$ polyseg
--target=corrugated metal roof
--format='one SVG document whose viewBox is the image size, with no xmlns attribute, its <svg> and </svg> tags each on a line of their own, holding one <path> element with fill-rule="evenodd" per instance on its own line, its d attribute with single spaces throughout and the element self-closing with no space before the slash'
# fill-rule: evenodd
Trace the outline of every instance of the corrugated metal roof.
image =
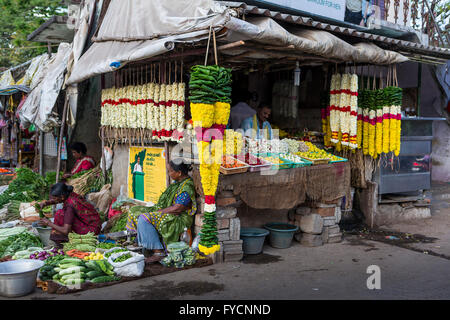
<svg viewBox="0 0 450 320">
<path fill-rule="evenodd" d="M 282 13 L 254 6 L 241 2 L 236 2 L 220 1 L 220 3 L 230 8 L 234 8 L 243 10 L 245 14 L 251 14 L 265 16 L 274 19 L 294 24 L 306 26 L 342 34 L 348 36 L 356 37 L 371 41 L 381 42 L 390 45 L 395 45 L 404 49 L 416 52 L 420 51 L 434 56 L 438 56 L 445 59 L 450 59 L 450 50 L 442 47 L 428 46 L 421 44 L 383 36 L 359 31 L 355 29 L 333 25 L 332 24 L 316 21 L 311 18 Z"/>
</svg>

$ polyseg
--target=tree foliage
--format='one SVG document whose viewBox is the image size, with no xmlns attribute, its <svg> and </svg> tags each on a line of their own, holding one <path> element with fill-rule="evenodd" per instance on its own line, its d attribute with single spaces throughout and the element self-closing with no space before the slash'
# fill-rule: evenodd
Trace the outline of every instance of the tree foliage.
<svg viewBox="0 0 450 320">
<path fill-rule="evenodd" d="M 61 0 L 0 0 L 0 67 L 10 67 L 24 62 L 34 57 L 47 51 L 47 48 L 21 48 L 43 45 L 35 42 L 30 42 L 26 40 L 28 35 L 31 33 L 43 23 L 51 17 L 55 15 L 64 15 L 65 11 Z"/>
</svg>

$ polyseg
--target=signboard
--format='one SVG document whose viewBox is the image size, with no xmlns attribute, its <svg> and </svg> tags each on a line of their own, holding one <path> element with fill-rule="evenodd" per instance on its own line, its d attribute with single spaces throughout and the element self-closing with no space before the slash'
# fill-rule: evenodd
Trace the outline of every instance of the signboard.
<svg viewBox="0 0 450 320">
<path fill-rule="evenodd" d="M 265 4 L 274 5 L 284 7 L 290 9 L 299 10 L 304 12 L 308 12 L 313 14 L 322 16 L 337 20 L 344 21 L 346 2 L 346 0 L 267 0 L 263 1 L 254 1 L 262 3 L 258 6 L 262 6 Z"/>
<path fill-rule="evenodd" d="M 273 6 L 279 10 L 284 11 L 283 9 L 296 10 L 303 12 L 329 19 L 350 23 L 363 27 L 367 27 L 369 20 L 384 18 L 384 13 L 382 9 L 384 8 L 384 0 L 254 0 L 248 2 L 257 5 L 258 7 Z"/>
<path fill-rule="evenodd" d="M 167 187 L 166 182 L 166 172 L 165 153 L 164 148 L 150 147 L 146 148 L 140 147 L 130 147 L 129 152 L 128 179 L 128 194 L 130 198 L 148 202 L 150 201 L 156 204 L 159 197 Z"/>
</svg>

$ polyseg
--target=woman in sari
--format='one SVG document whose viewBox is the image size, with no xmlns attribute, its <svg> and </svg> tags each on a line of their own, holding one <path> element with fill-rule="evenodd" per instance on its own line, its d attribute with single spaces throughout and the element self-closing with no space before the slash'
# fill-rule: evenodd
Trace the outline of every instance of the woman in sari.
<svg viewBox="0 0 450 320">
<path fill-rule="evenodd" d="M 63 208 L 56 211 L 54 218 L 54 223 L 45 218 L 40 220 L 40 224 L 51 227 L 52 229 L 50 239 L 60 247 L 62 242 L 68 242 L 68 233 L 73 232 L 79 234 L 87 234 L 89 231 L 99 235 L 101 228 L 101 220 L 99 215 L 94 206 L 89 203 L 81 196 L 73 192 L 73 187 L 69 186 L 62 182 L 59 182 L 51 187 L 49 200 L 40 203 L 40 208 L 59 203 L 63 203 Z"/>
<path fill-rule="evenodd" d="M 70 147 L 73 157 L 77 160 L 71 172 L 63 175 L 63 178 L 67 179 L 76 174 L 85 171 L 89 170 L 95 167 L 95 163 L 94 159 L 90 156 L 86 155 L 87 151 L 87 148 L 85 144 L 80 142 L 74 142 Z"/>
<path fill-rule="evenodd" d="M 183 163 L 178 164 L 171 160 L 168 170 L 170 176 L 175 182 L 170 185 L 159 198 L 158 202 L 154 207 L 148 208 L 148 213 L 129 213 L 127 225 L 127 230 L 132 233 L 137 233 L 137 237 L 138 245 L 143 247 L 144 250 L 153 251 L 153 256 L 146 259 L 146 262 L 153 262 L 161 260 L 166 254 L 168 244 L 178 241 L 185 228 L 190 229 L 197 209 L 195 198 L 195 189 L 193 180 L 188 175 L 190 167 Z"/>
</svg>

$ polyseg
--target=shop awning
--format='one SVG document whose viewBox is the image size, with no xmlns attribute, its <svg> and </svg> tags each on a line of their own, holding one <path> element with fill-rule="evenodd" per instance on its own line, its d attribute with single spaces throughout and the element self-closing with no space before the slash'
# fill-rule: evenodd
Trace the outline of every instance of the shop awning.
<svg viewBox="0 0 450 320">
<path fill-rule="evenodd" d="M 242 40 L 251 40 L 252 42 L 266 46 L 272 46 L 274 50 L 281 50 L 285 53 L 290 51 L 293 55 L 297 54 L 300 61 L 303 54 L 317 56 L 336 63 L 343 62 L 366 63 L 382 65 L 400 63 L 409 60 L 402 55 L 396 52 L 382 49 L 372 43 L 363 42 L 354 44 L 353 45 L 326 31 L 320 30 L 309 29 L 293 25 L 283 27 L 270 17 L 250 17 L 245 20 L 233 18 L 225 25 L 228 31 L 226 39 L 232 42 Z M 249 58 L 271 58 L 275 53 L 263 47 L 254 54 L 250 54 L 245 57 Z M 240 55 L 247 50 L 241 47 L 239 50 L 235 50 L 235 55 Z"/>
<path fill-rule="evenodd" d="M 197 42 L 207 38 L 210 26 L 217 30 L 222 29 L 233 11 L 210 0 L 193 0 L 187 6 L 185 2 L 172 0 L 168 1 L 151 1 L 140 0 L 130 1 L 112 0 L 109 6 L 91 46 L 74 65 L 66 84 L 69 85 L 83 81 L 95 75 L 114 71 L 130 62 L 138 61 L 165 53 L 173 49 L 176 42 L 189 43 Z"/>
<path fill-rule="evenodd" d="M 188 6 L 178 1 L 151 2 L 140 0 L 131 2 L 112 0 L 108 8 L 96 35 L 93 39 L 94 43 L 80 58 L 74 66 L 66 85 L 69 85 L 83 81 L 95 75 L 110 72 L 122 67 L 128 63 L 146 59 L 166 53 L 174 48 L 177 43 L 194 43 L 207 39 L 210 25 L 217 30 L 222 29 L 221 44 L 225 40 L 230 43 L 242 40 L 253 43 L 251 52 L 247 46 L 221 51 L 225 55 L 236 57 L 245 54 L 247 58 L 262 59 L 279 58 L 288 55 L 299 58 L 313 56 L 319 60 L 338 63 L 345 62 L 378 64 L 382 65 L 399 63 L 409 60 L 397 52 L 382 49 L 374 44 L 366 41 L 361 43 L 351 44 L 339 38 L 330 32 L 294 24 L 280 26 L 274 18 L 266 16 L 249 17 L 244 20 L 236 18 L 236 11 L 210 0 L 197 0 Z M 263 46 L 272 46 L 273 52 Z M 264 47 L 258 49 L 258 44 Z M 118 16 L 121 22 L 117 23 Z"/>
<path fill-rule="evenodd" d="M 340 26 L 316 20 L 310 17 L 282 13 L 251 5 L 242 2 L 232 1 L 221 1 L 219 2 L 248 16 L 262 16 L 270 18 L 280 23 L 285 23 L 305 27 L 311 29 L 327 31 L 337 35 L 359 39 L 366 42 L 371 42 L 380 46 L 383 48 L 393 50 L 407 57 L 411 60 L 423 61 L 433 63 L 443 63 L 450 58 L 450 49 L 441 47 L 437 47 L 415 42 L 403 40 L 381 35 L 371 30 L 364 32 L 357 25 L 353 28 L 346 26 Z"/>
</svg>

